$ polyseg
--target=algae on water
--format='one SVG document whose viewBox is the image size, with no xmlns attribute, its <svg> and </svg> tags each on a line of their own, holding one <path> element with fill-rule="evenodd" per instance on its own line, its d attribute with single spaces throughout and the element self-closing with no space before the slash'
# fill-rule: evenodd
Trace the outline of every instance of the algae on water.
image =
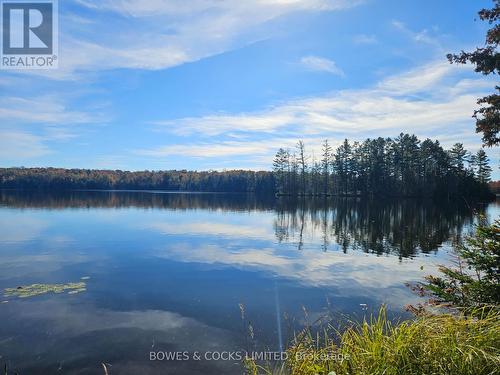
<svg viewBox="0 0 500 375">
<path fill-rule="evenodd" d="M 74 294 L 86 291 L 86 282 L 75 282 L 77 283 L 55 284 L 34 284 L 26 286 L 20 286 L 16 288 L 6 288 L 4 291 L 4 296 L 9 297 L 13 296 L 21 298 L 25 298 L 50 293 L 54 293 L 58 294 L 66 292 L 69 294 Z"/>
</svg>

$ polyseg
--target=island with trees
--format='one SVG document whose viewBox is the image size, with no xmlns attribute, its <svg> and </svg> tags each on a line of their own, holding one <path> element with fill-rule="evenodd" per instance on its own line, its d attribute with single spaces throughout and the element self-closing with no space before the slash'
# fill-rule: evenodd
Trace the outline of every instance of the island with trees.
<svg viewBox="0 0 500 375">
<path fill-rule="evenodd" d="M 299 141 L 294 151 L 279 149 L 275 157 L 273 166 L 276 180 L 276 190 L 279 195 L 313 195 L 413 197 L 456 197 L 485 199 L 492 196 L 488 186 L 491 176 L 491 169 L 486 152 L 482 149 L 473 154 L 467 151 L 461 143 L 456 143 L 450 150 L 445 150 L 438 141 L 427 139 L 421 142 L 415 135 L 401 134 L 395 139 L 385 138 L 367 139 L 362 142 L 351 142 L 346 139 L 334 150 L 327 139 L 323 142 L 321 158 L 317 159 L 313 156 L 308 156 L 303 142 Z"/>
</svg>

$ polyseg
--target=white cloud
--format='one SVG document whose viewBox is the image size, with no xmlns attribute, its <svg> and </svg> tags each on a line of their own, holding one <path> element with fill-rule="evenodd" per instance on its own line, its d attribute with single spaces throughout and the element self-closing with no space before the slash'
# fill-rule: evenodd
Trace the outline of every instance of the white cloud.
<svg viewBox="0 0 500 375">
<path fill-rule="evenodd" d="M 188 135 L 194 132 L 201 132 L 208 135 L 215 135 L 227 132 L 236 131 L 242 128 L 248 131 L 257 132 L 265 132 L 271 129 L 278 128 L 295 120 L 295 113 L 289 113 L 281 108 L 277 108 L 255 113 L 245 113 L 233 115 L 210 115 L 202 117 L 191 117 L 174 120 L 160 121 L 153 122 L 152 124 L 161 126 L 168 130 L 180 135 Z"/>
<path fill-rule="evenodd" d="M 394 28 L 410 37 L 414 42 L 427 44 L 433 46 L 437 48 L 441 48 L 441 45 L 437 38 L 430 35 L 430 32 L 426 29 L 416 32 L 407 27 L 404 23 L 398 20 L 392 20 L 392 24 Z"/>
<path fill-rule="evenodd" d="M 316 71 L 327 72 L 341 77 L 345 77 L 345 72 L 336 65 L 335 61 L 320 57 L 314 56 L 306 56 L 301 59 L 301 64 L 310 70 Z"/>
<path fill-rule="evenodd" d="M 74 79 L 82 72 L 91 72 L 119 68 L 144 69 L 154 70 L 168 68 L 219 54 L 268 37 L 273 35 L 272 21 L 292 13 L 333 11 L 354 6 L 363 1 L 331 0 L 244 0 L 240 1 L 220 0 L 196 0 L 192 1 L 172 0 L 76 0 L 79 4 L 88 8 L 93 14 L 93 19 L 80 17 L 75 24 L 70 24 L 70 31 L 61 37 L 59 70 L 34 72 L 53 79 Z M 98 25 L 93 32 L 86 27 L 85 33 L 80 33 L 79 26 L 92 21 Z M 106 13 L 106 22 L 96 21 Z M 124 28 L 124 17 L 128 26 Z"/>
<path fill-rule="evenodd" d="M 19 160 L 39 157 L 50 153 L 49 148 L 44 143 L 43 137 L 37 136 L 27 132 L 12 130 L 0 130 L 0 158 L 4 162 L 8 160 Z"/>
<path fill-rule="evenodd" d="M 435 62 L 385 78 L 371 88 L 354 90 L 344 90 L 322 96 L 289 101 L 255 113 L 219 114 L 155 122 L 161 129 L 183 137 L 193 134 L 210 137 L 216 136 L 229 138 L 216 141 L 209 140 L 193 144 L 188 147 L 177 145 L 169 145 L 150 150 L 138 150 L 139 154 L 154 157 L 163 157 L 169 155 L 178 155 L 201 158 L 223 156 L 251 156 L 255 158 L 266 158 L 269 162 L 277 147 L 292 147 L 297 139 L 303 139 L 315 149 L 326 136 L 335 143 L 344 138 L 359 139 L 378 136 L 394 136 L 402 132 L 414 133 L 419 136 L 441 139 L 448 145 L 450 131 L 463 134 L 461 141 L 473 147 L 480 145 L 479 137 L 475 134 L 471 115 L 476 107 L 476 100 L 492 84 L 480 79 L 462 79 L 463 68 L 441 62 Z M 241 136 L 253 137 L 251 141 L 245 141 Z"/>
<path fill-rule="evenodd" d="M 57 94 L 34 97 L 28 97 L 6 96 L 0 97 L 0 118 L 2 123 L 0 129 L 0 156 L 3 166 L 17 165 L 21 162 L 41 157 L 53 153 L 48 143 L 66 141 L 79 136 L 82 125 L 102 123 L 108 120 L 108 116 L 103 113 L 101 108 L 94 107 L 85 111 L 81 110 L 73 110 L 68 95 Z"/>
<path fill-rule="evenodd" d="M 107 9 L 127 16 L 138 17 L 142 17 L 164 15 L 176 16 L 198 14 L 206 12 L 215 12 L 237 14 L 241 14 L 245 12 L 254 15 L 265 10 L 269 13 L 269 17 L 275 17 L 281 14 L 294 11 L 307 10 L 323 11 L 340 9 L 355 5 L 362 1 L 334 0 L 242 0 L 237 2 L 229 0 L 192 0 L 188 2 L 181 0 L 144 0 L 139 2 L 134 0 L 77 0 L 78 3 L 93 9 Z"/>
<path fill-rule="evenodd" d="M 258 141 L 250 142 L 225 141 L 225 142 L 216 143 L 196 144 L 188 146 L 180 145 L 165 146 L 149 150 L 135 150 L 134 153 L 138 155 L 157 157 L 162 157 L 175 155 L 204 158 L 241 155 L 253 155 L 265 153 L 274 148 L 276 144 L 272 145 L 267 142 L 262 142 Z"/>
<path fill-rule="evenodd" d="M 48 95 L 34 98 L 10 97 L 0 97 L 0 117 L 4 123 L 25 123 L 48 124 L 81 124 L 99 122 L 103 120 L 103 116 L 95 112 L 88 112 L 73 110 L 69 109 L 67 103 L 59 96 Z"/>
<path fill-rule="evenodd" d="M 101 124 L 109 120 L 109 116 L 103 112 L 102 104 L 84 109 L 72 109 L 73 105 L 71 98 L 76 92 L 67 95 L 62 94 L 33 97 L 4 96 L 0 98 L 0 118 L 2 122 L 0 130 L 0 153 L 4 166 L 12 162 L 17 165 L 22 159 L 34 159 L 51 153 L 48 143 L 66 141 L 79 137 L 82 125 Z"/>
<path fill-rule="evenodd" d="M 412 94 L 426 91 L 431 94 L 435 94 L 435 89 L 441 89 L 437 85 L 447 76 L 458 73 L 467 67 L 452 65 L 445 62 L 434 62 L 411 70 L 407 72 L 389 77 L 383 80 L 377 87 L 385 91 L 386 91 L 390 94 L 396 95 L 405 94 Z M 460 83 L 455 81 L 452 86 Z M 475 87 L 471 87 L 473 90 Z"/>
<path fill-rule="evenodd" d="M 359 44 L 377 44 L 378 42 L 378 40 L 376 36 L 372 34 L 369 35 L 365 34 L 358 34 L 360 35 L 355 35 L 353 38 L 354 43 Z"/>
</svg>

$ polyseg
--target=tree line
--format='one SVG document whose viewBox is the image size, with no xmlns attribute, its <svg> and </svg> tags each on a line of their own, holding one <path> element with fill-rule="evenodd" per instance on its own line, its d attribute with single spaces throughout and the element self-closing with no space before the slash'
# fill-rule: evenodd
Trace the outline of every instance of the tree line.
<svg viewBox="0 0 500 375">
<path fill-rule="evenodd" d="M 182 191 L 217 192 L 234 192 L 245 193 L 250 192 L 261 194 L 272 192 L 275 185 L 273 173 L 264 171 L 257 172 L 244 170 L 222 171 L 201 171 L 203 172 L 181 170 L 163 171 L 144 171 L 134 172 L 115 170 L 64 169 L 59 168 L 0 168 L 0 188 L 13 189 L 52 191 L 84 189 L 85 190 L 99 189 L 110 190 L 159 190 Z"/>
<path fill-rule="evenodd" d="M 438 141 L 427 139 L 422 142 L 415 135 L 401 134 L 396 139 L 386 138 L 367 139 L 361 142 L 351 142 L 347 139 L 334 150 L 328 140 L 323 141 L 321 155 L 319 159 L 307 154 L 304 142 L 299 141 L 294 150 L 280 148 L 276 154 L 273 164 L 277 194 L 282 195 L 296 196 L 313 195 L 427 197 L 446 197 L 487 198 L 492 196 L 487 184 L 491 176 L 491 169 L 487 155 L 483 149 L 474 154 L 469 153 L 461 143 L 456 143 L 450 150 L 445 150 Z"/>
<path fill-rule="evenodd" d="M 347 139 L 334 150 L 328 140 L 323 141 L 321 158 L 308 155 L 304 142 L 299 141 L 295 150 L 279 149 L 273 162 L 273 171 L 251 171 L 241 170 L 219 171 L 137 171 L 42 168 L 0 168 L 0 188 L 49 191 L 102 189 L 107 190 L 159 190 L 182 191 L 256 193 L 261 195 L 312 196 L 375 196 L 398 197 L 439 197 L 475 199 L 486 199 L 492 195 L 488 187 L 491 174 L 488 157 L 482 149 L 474 154 L 469 153 L 459 142 L 446 151 L 438 142 L 427 139 L 422 142 L 414 135 L 401 134 L 396 139 L 384 138 L 368 139 L 362 142 L 351 142 Z"/>
</svg>

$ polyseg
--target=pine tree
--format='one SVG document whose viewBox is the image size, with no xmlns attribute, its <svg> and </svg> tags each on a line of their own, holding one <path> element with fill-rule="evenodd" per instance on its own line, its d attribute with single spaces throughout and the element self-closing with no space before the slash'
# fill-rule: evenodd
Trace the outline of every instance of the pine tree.
<svg viewBox="0 0 500 375">
<path fill-rule="evenodd" d="M 290 195 L 319 194 L 336 194 L 345 195 L 352 194 L 380 196 L 461 197 L 488 199 L 492 197 L 485 184 L 489 181 L 491 172 L 486 154 L 483 149 L 472 157 L 460 142 L 455 144 L 451 150 L 444 150 L 438 141 L 427 139 L 422 143 L 415 135 L 400 134 L 396 139 L 380 138 L 351 143 L 347 139 L 333 152 L 327 139 L 322 144 L 322 157 L 320 163 L 314 157 L 310 166 L 307 161 L 309 157 L 305 154 L 305 144 L 301 141 L 297 144 L 298 155 L 291 156 L 281 148 L 274 163 L 275 176 L 281 191 L 287 191 Z M 285 183 L 282 177 L 285 170 Z"/>
<path fill-rule="evenodd" d="M 276 178 L 277 186 L 276 186 L 278 193 L 282 194 L 285 193 L 286 184 L 285 183 L 285 178 L 287 158 L 287 152 L 281 147 L 276 154 L 273 163 L 273 168 L 275 175 L 276 173 Z"/>
<path fill-rule="evenodd" d="M 480 149 L 475 156 L 475 161 L 477 169 L 475 170 L 478 181 L 484 184 L 490 182 L 492 169 L 489 165 L 489 160 L 486 153 L 484 149 Z"/>
<path fill-rule="evenodd" d="M 351 182 L 352 162 L 352 148 L 348 140 L 346 138 L 343 143 L 337 149 L 335 153 L 334 160 L 334 168 L 336 172 L 337 178 L 337 187 L 341 194 L 348 194 Z"/>
<path fill-rule="evenodd" d="M 485 21 L 494 26 L 487 31 L 485 45 L 472 52 L 462 52 L 456 55 L 451 53 L 447 55 L 448 60 L 452 63 L 464 64 L 471 63 L 475 66 L 475 71 L 484 75 L 495 74 L 500 74 L 500 55 L 497 50 L 500 40 L 500 24 L 497 23 L 500 19 L 500 0 L 494 0 L 495 7 L 491 9 L 483 9 L 478 13 L 481 20 Z M 478 104 L 483 106 L 474 112 L 474 116 L 476 119 L 476 132 L 483 133 L 483 141 L 486 146 L 492 146 L 500 144 L 500 85 L 495 87 L 496 92 L 488 96 L 479 99 Z"/>
<path fill-rule="evenodd" d="M 422 285 L 423 291 L 427 291 L 432 297 L 432 301 L 437 304 L 448 304 L 452 306 L 464 308 L 472 308 L 484 305 L 498 305 L 500 300 L 500 222 L 498 220 L 490 225 L 483 223 L 477 226 L 475 234 L 466 238 L 464 243 L 457 250 L 457 267 L 440 267 L 441 277 L 431 276 L 426 277 L 427 282 Z"/>
<path fill-rule="evenodd" d="M 456 171 L 460 173 L 465 171 L 465 164 L 467 161 L 467 152 L 464 148 L 462 143 L 456 143 L 449 152 L 451 159 L 452 166 L 456 169 Z"/>
<path fill-rule="evenodd" d="M 306 194 L 307 193 L 306 184 L 306 174 L 308 166 L 307 165 L 307 157 L 305 153 L 305 146 L 303 141 L 301 140 L 300 139 L 297 145 L 298 155 L 298 161 L 300 169 L 301 181 L 301 190 L 302 194 Z"/>
<path fill-rule="evenodd" d="M 325 139 L 322 149 L 322 160 L 321 162 L 323 178 L 323 193 L 325 196 L 328 195 L 329 191 L 330 169 L 331 161 L 332 148 L 329 144 L 327 139 Z"/>
</svg>

